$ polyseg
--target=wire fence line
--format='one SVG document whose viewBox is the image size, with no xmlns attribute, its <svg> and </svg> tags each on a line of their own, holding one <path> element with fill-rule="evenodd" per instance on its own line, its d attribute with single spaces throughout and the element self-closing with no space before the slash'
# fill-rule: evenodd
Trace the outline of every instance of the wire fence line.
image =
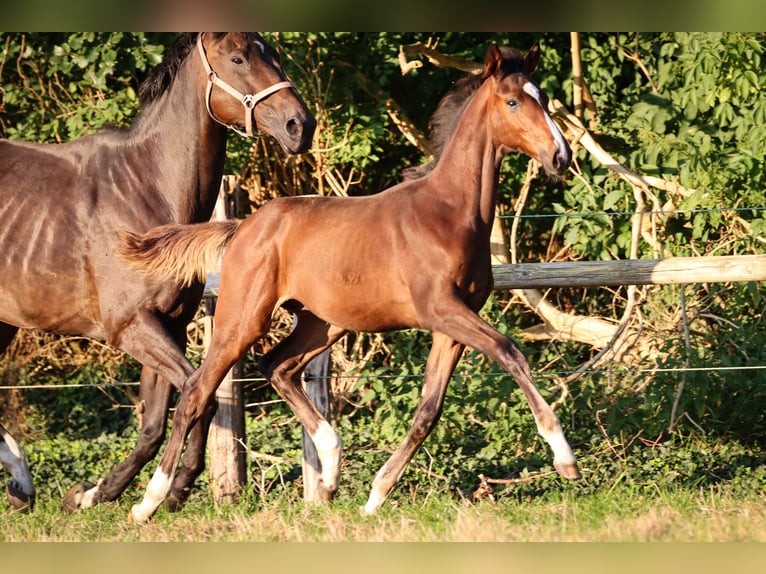
<svg viewBox="0 0 766 574">
<path fill-rule="evenodd" d="M 667 373 L 757 371 L 766 370 L 766 365 L 744 365 L 738 366 L 678 367 L 661 367 L 641 369 L 635 368 L 620 368 L 588 369 L 583 371 L 569 370 L 558 370 L 532 371 L 533 376 L 540 378 L 555 376 L 566 376 L 577 373 L 592 375 L 633 375 Z M 83 388 L 101 388 L 139 386 L 139 381 L 116 381 L 103 383 L 43 384 L 1 385 L 0 390 L 53 390 Z M 422 378 L 423 374 L 350 374 L 348 375 L 331 375 L 327 377 L 312 377 L 312 380 L 366 380 L 370 379 L 387 380 L 395 380 L 400 379 L 413 380 Z M 511 376 L 503 371 L 483 373 L 455 373 L 451 376 L 456 379 L 477 378 L 497 378 Z M 237 383 L 253 383 L 268 384 L 267 379 L 263 377 L 244 377 L 231 379 Z"/>
</svg>

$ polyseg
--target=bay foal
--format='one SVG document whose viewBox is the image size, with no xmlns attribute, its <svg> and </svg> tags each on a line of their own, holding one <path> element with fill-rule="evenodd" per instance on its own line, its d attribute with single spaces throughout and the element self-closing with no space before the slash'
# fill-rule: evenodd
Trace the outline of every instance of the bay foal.
<svg viewBox="0 0 766 574">
<path fill-rule="evenodd" d="M 464 79 L 442 101 L 434 117 L 438 157 L 412 178 L 373 196 L 348 198 L 308 196 L 272 200 L 246 220 L 185 226 L 163 226 L 141 236 L 127 235 L 122 255 L 135 266 L 170 281 L 192 281 L 204 275 L 206 266 L 228 245 L 223 259 L 213 339 L 203 365 L 186 381 L 167 448 L 140 504 L 132 506 L 130 519 L 145 522 L 168 494 L 186 437 L 202 415 L 226 372 L 269 328 L 275 308 L 283 306 L 298 317 L 293 332 L 262 358 L 261 370 L 310 434 L 320 457 L 323 498 L 330 499 L 338 489 L 341 439 L 303 392 L 299 378 L 306 364 L 348 331 L 380 332 L 409 328 L 425 329 L 434 333 L 419 404 L 407 437 L 377 474 L 364 511 L 372 514 L 383 502 L 441 414 L 447 383 L 466 345 L 485 353 L 512 375 L 524 393 L 541 434 L 553 449 L 555 469 L 566 478 L 579 478 L 578 466 L 558 419 L 534 385 L 527 360 L 516 343 L 493 328 L 477 315 L 492 289 L 489 239 L 495 211 L 499 171 L 504 154 L 519 151 L 539 160 L 549 174 L 560 175 L 568 169 L 572 150 L 547 112 L 547 99 L 529 77 L 539 61 L 538 45 L 525 54 L 492 45 L 486 53 L 483 74 Z"/>
</svg>

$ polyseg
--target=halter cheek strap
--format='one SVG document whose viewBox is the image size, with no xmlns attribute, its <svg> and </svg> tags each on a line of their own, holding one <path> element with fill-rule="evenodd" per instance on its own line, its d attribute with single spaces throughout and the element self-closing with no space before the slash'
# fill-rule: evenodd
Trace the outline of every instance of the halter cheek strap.
<svg viewBox="0 0 766 574">
<path fill-rule="evenodd" d="M 248 137 L 253 137 L 252 121 L 253 117 L 253 110 L 258 103 L 273 93 L 282 89 L 295 88 L 294 82 L 288 81 L 279 82 L 254 94 L 243 94 L 220 78 L 209 64 L 200 34 L 197 42 L 198 48 L 207 76 L 207 82 L 205 102 L 207 110 L 211 118 L 220 124 L 235 131 L 239 134 Z M 245 133 L 238 129 L 233 125 L 224 123 L 213 115 L 210 103 L 213 85 L 217 86 L 241 102 L 244 108 L 245 122 Z"/>
</svg>

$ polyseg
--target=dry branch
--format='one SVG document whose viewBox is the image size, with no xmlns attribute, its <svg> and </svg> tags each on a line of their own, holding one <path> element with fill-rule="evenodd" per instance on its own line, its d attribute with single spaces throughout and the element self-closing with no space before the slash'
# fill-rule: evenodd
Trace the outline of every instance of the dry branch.
<svg viewBox="0 0 766 574">
<path fill-rule="evenodd" d="M 426 156 L 432 156 L 433 152 L 432 147 L 427 137 L 417 127 L 393 98 L 388 98 L 385 103 L 387 112 L 396 127 L 400 130 L 407 140 L 417 148 Z"/>
<path fill-rule="evenodd" d="M 438 44 L 438 39 L 429 38 L 425 44 L 418 42 L 404 46 L 400 46 L 399 57 L 400 68 L 403 76 L 408 73 L 423 66 L 422 60 L 408 60 L 408 58 L 417 57 L 424 57 L 432 64 L 438 67 L 447 68 L 452 68 L 475 74 L 481 73 L 483 66 L 482 64 L 464 58 L 441 53 L 436 48 Z"/>
</svg>

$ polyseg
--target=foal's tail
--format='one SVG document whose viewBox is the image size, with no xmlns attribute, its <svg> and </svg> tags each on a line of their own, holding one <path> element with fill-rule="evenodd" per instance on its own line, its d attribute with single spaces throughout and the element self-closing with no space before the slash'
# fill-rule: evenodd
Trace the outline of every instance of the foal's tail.
<svg viewBox="0 0 766 574">
<path fill-rule="evenodd" d="M 187 286 L 197 280 L 205 282 L 207 270 L 213 267 L 243 220 L 227 220 L 195 224 L 169 224 L 154 228 L 142 235 L 124 230 L 119 255 L 132 267 L 163 281 L 175 281 Z"/>
</svg>

